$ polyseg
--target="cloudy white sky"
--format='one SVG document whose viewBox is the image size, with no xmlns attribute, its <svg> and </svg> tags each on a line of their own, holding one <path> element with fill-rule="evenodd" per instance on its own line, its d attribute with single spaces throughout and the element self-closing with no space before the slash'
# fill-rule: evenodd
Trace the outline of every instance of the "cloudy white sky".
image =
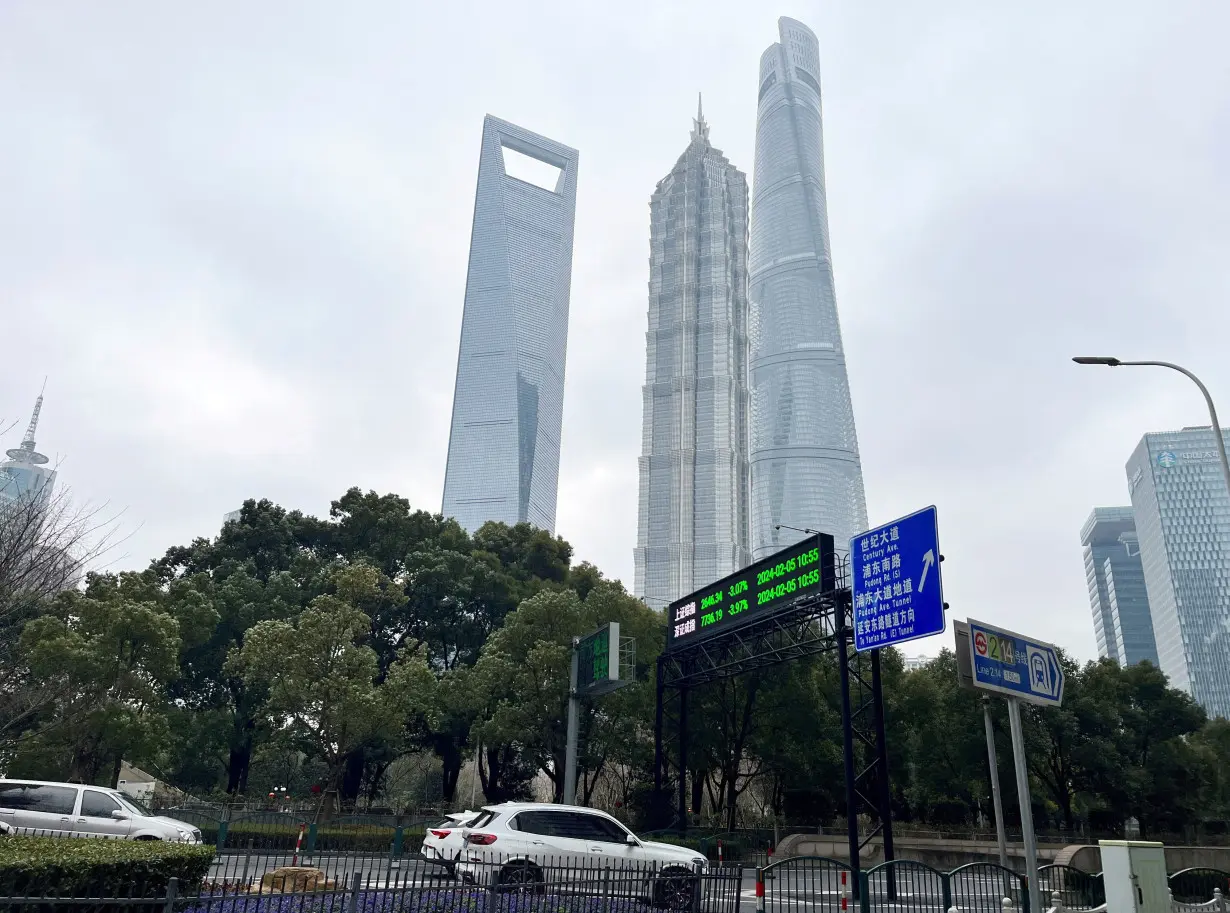
<svg viewBox="0 0 1230 913">
<path fill-rule="evenodd" d="M 25 420 L 45 374 L 50 377 L 38 441 L 78 497 L 123 507 L 132 532 L 121 565 L 139 567 L 171 545 L 217 532 L 222 514 L 252 496 L 319 513 L 349 486 L 401 493 L 428 510 L 440 505 L 482 117 L 491 112 L 581 150 L 558 529 L 584 558 L 631 584 L 646 315 L 649 193 L 685 147 L 699 89 L 716 146 L 751 173 L 758 59 L 785 14 L 809 23 L 821 40 L 831 244 L 872 523 L 938 504 L 947 597 L 957 618 L 972 615 L 1055 640 L 1086 659 L 1095 653 L 1077 531 L 1092 506 L 1125 503 L 1124 463 L 1142 433 L 1208 422 L 1198 393 L 1183 377 L 1159 370 L 1078 368 L 1067 359 L 1081 353 L 1174 359 L 1199 372 L 1230 413 L 1230 176 L 1230 6 L 1213 0 L 1006 3 L 839 0 L 832 2 L 524 2 L 186 3 L 0 0 L 0 339 L 0 418 Z M 951 635 L 918 645 L 933 654 Z"/>
</svg>

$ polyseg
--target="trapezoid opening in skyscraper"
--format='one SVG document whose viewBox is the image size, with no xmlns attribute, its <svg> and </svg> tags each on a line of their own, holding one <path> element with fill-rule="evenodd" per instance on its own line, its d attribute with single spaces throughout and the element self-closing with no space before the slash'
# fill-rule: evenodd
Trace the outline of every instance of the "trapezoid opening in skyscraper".
<svg viewBox="0 0 1230 913">
<path fill-rule="evenodd" d="M 577 180 L 578 151 L 488 114 L 484 123 L 443 499 L 443 513 L 473 533 L 486 521 L 527 522 L 552 532 L 555 524 Z M 505 159 L 521 156 L 555 171 L 554 183 L 545 185 L 510 174 Z"/>
<path fill-rule="evenodd" d="M 830 248 L 822 143 L 822 117 L 818 39 L 810 29 L 793 19 L 780 18 L 779 40 L 763 53 L 760 64 L 749 258 L 750 284 L 750 413 L 751 541 L 755 560 L 801 539 L 805 534 L 781 527 L 814 528 L 833 535 L 840 549 L 867 526 L 864 485 L 836 303 Z"/>
</svg>

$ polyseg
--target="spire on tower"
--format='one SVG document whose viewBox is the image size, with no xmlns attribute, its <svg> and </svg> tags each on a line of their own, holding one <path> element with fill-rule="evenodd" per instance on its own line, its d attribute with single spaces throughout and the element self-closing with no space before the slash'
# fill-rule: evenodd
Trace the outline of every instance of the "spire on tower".
<svg viewBox="0 0 1230 913">
<path fill-rule="evenodd" d="M 46 382 L 46 377 L 41 391 L 37 398 L 31 419 L 20 447 L 7 450 L 6 455 L 12 460 L 20 462 L 36 464 L 44 464 L 49 461 L 47 457 L 35 450 L 35 434 L 42 407 Z"/>
<path fill-rule="evenodd" d="M 697 116 L 694 120 L 694 125 L 691 137 L 693 141 L 702 141 L 708 144 L 709 136 L 709 128 L 704 119 L 703 114 L 702 94 L 698 92 L 698 107 Z"/>
</svg>

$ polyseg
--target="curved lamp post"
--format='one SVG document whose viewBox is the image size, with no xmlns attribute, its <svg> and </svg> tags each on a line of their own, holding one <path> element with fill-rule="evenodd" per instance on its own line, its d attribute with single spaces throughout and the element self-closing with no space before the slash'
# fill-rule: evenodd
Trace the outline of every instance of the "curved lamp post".
<svg viewBox="0 0 1230 913">
<path fill-rule="evenodd" d="M 1213 400 L 1208 390 L 1200 379 L 1193 373 L 1180 365 L 1159 361 L 1122 361 L 1113 357 L 1085 357 L 1074 357 L 1072 361 L 1082 365 L 1102 365 L 1111 367 L 1128 366 L 1154 366 L 1168 368 L 1183 374 L 1195 383 L 1203 395 L 1208 407 L 1213 433 L 1220 458 L 1222 470 L 1227 489 L 1227 494 L 1230 495 L 1230 462 L 1227 458 L 1225 443 Z"/>
</svg>

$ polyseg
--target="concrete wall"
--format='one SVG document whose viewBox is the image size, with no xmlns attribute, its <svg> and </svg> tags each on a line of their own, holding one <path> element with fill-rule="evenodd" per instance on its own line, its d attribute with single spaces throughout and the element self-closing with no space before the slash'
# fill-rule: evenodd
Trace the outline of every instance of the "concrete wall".
<svg viewBox="0 0 1230 913">
<path fill-rule="evenodd" d="M 909 838 L 899 838 L 894 841 L 895 858 L 920 862 L 942 871 L 950 871 L 962 865 L 978 862 L 999 863 L 996 843 L 982 841 Z M 777 857 L 820 856 L 845 861 L 849 858 L 848 845 L 844 836 L 795 834 L 782 838 L 776 850 Z M 1208 867 L 1230 872 L 1230 847 L 1169 847 L 1165 848 L 1167 870 L 1172 873 L 1186 868 Z M 1041 845 L 1038 850 L 1039 864 L 1062 864 L 1093 873 L 1102 871 L 1099 846 L 1075 846 Z M 866 868 L 882 863 L 884 859 L 882 841 L 874 839 L 860 851 L 860 867 Z M 1024 872 L 1024 850 L 1022 845 L 1009 843 L 1007 850 L 1009 866 L 1019 872 Z"/>
<path fill-rule="evenodd" d="M 1165 846 L 1166 871 L 1173 873 L 1184 869 L 1200 867 L 1217 869 L 1230 872 L 1230 847 L 1197 847 Z M 1097 845 L 1065 847 L 1055 862 L 1072 866 L 1083 871 L 1094 873 L 1102 870 L 1100 849 Z"/>
</svg>

